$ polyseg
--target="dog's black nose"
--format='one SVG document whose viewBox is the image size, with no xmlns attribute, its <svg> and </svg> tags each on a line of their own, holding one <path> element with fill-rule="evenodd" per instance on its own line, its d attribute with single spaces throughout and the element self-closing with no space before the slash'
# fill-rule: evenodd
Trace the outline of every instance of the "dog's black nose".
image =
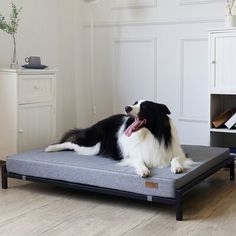
<svg viewBox="0 0 236 236">
<path fill-rule="evenodd" d="M 126 113 L 128 113 L 132 111 L 132 107 L 128 106 L 126 106 L 125 109 Z"/>
</svg>

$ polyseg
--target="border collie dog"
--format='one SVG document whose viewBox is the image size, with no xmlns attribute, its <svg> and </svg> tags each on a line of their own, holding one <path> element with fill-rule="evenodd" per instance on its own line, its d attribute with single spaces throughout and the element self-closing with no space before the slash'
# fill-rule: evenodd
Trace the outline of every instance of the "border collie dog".
<svg viewBox="0 0 236 236">
<path fill-rule="evenodd" d="M 186 157 L 179 143 L 177 131 L 172 121 L 168 116 L 170 112 L 168 108 L 163 104 L 160 104 L 149 101 L 140 100 L 132 105 L 124 107 L 127 115 L 121 114 L 115 115 L 103 120 L 88 128 L 84 129 L 76 129 L 68 131 L 61 140 L 59 144 L 51 145 L 44 150 L 47 152 L 52 152 L 66 150 L 72 150 L 81 155 L 94 155 L 110 157 L 116 160 L 121 160 L 120 165 L 125 165 L 134 167 L 138 175 L 142 177 L 146 177 L 150 175 L 150 168 L 158 167 L 162 168 L 170 165 L 172 173 L 181 173 L 185 167 L 192 163 L 191 159 L 187 158 Z"/>
</svg>

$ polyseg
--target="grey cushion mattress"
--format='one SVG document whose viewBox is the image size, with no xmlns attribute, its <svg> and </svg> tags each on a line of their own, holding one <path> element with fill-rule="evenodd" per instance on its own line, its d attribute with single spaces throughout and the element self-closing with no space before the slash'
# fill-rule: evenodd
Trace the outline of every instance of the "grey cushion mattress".
<svg viewBox="0 0 236 236">
<path fill-rule="evenodd" d="M 9 156 L 6 163 L 8 172 L 24 175 L 65 181 L 82 184 L 118 190 L 142 194 L 154 196 L 174 198 L 175 196 L 175 189 L 184 185 L 208 170 L 215 165 L 221 162 L 225 159 L 229 157 L 229 149 L 225 148 L 220 148 L 200 146 L 196 146 L 184 145 L 183 148 L 190 158 L 199 163 L 184 171 L 184 173 L 178 174 L 172 174 L 169 167 L 160 169 L 160 168 L 151 169 L 151 177 L 146 178 L 142 178 L 137 175 L 132 167 L 128 167 L 118 166 L 116 161 L 106 158 L 94 156 L 80 156 L 71 151 L 67 151 L 47 153 L 41 149 L 15 155 Z"/>
</svg>

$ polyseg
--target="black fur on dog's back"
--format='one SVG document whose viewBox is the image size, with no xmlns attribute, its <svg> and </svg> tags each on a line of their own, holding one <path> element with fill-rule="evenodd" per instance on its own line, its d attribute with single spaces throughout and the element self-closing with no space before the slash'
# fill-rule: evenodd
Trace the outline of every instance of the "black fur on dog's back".
<svg viewBox="0 0 236 236">
<path fill-rule="evenodd" d="M 61 143 L 70 142 L 78 145 L 84 147 L 92 147 L 99 143 L 100 143 L 100 149 L 97 155 L 103 156 L 110 157 L 116 160 L 119 160 L 123 158 L 120 149 L 118 142 L 118 132 L 122 125 L 124 125 L 124 131 L 134 122 L 135 118 L 133 115 L 118 114 L 105 119 L 98 122 L 92 126 L 88 128 L 82 129 L 74 129 L 67 132 L 63 137 L 60 142 Z M 166 149 L 170 146 L 172 142 L 172 138 L 170 120 L 168 116 L 170 113 L 169 109 L 163 104 L 160 104 L 149 101 L 143 101 L 140 105 L 139 111 L 137 115 L 138 119 L 145 119 L 146 123 L 142 126 L 147 128 L 152 134 L 160 143 L 164 142 Z"/>
<path fill-rule="evenodd" d="M 104 156 L 111 157 L 116 160 L 122 159 L 119 147 L 117 141 L 117 133 L 119 129 L 124 122 L 124 118 L 128 116 L 122 114 L 118 114 L 105 119 L 99 122 L 88 128 L 82 129 L 74 129 L 67 132 L 63 137 L 59 143 L 70 142 L 76 144 L 80 146 L 89 147 L 93 146 L 100 142 L 101 144 L 100 151 L 98 155 Z M 129 119 L 134 120 L 131 116 Z M 128 122 L 132 124 L 132 121 Z"/>
</svg>

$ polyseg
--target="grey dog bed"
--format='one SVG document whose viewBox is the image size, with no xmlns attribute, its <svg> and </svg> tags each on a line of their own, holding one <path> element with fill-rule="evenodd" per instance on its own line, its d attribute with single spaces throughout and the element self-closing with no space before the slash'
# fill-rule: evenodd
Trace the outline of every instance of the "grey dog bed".
<svg viewBox="0 0 236 236">
<path fill-rule="evenodd" d="M 234 180 L 235 175 L 234 156 L 229 154 L 229 149 L 225 148 L 221 148 L 200 146 L 189 146 L 187 145 L 182 147 L 191 159 L 197 162 L 193 167 L 185 169 L 184 173 L 178 174 L 172 174 L 169 167 L 152 169 L 150 178 L 142 178 L 137 175 L 132 167 L 122 167 L 117 165 L 117 162 L 107 158 L 103 158 L 95 156 L 79 156 L 75 153 L 70 151 L 47 153 L 42 149 L 10 156 L 6 161 L 0 161 L 2 184 L 2 189 L 8 189 L 8 178 L 13 178 L 20 179 L 78 189 L 137 199 L 175 205 L 176 209 L 176 220 L 183 220 L 183 205 L 184 195 L 196 185 L 219 170 L 224 167 L 229 167 L 229 172 L 230 180 Z"/>
<path fill-rule="evenodd" d="M 24 176 L 32 176 L 49 179 L 64 181 L 72 183 L 76 183 L 123 191 L 160 197 L 175 198 L 175 189 L 179 188 L 190 182 L 210 169 L 214 166 L 228 158 L 229 158 L 229 150 L 225 148 L 214 148 L 202 146 L 193 146 L 185 145 L 183 148 L 190 158 L 198 163 L 190 168 L 184 170 L 184 172 L 180 174 L 171 173 L 170 167 L 160 169 L 160 168 L 151 169 L 151 176 L 147 178 L 138 177 L 133 168 L 120 166 L 117 163 L 119 162 L 107 158 L 103 158 L 95 156 L 80 156 L 71 151 L 67 151 L 48 153 L 41 149 L 15 155 L 8 157 L 6 163 L 7 172 L 14 173 Z"/>
</svg>

